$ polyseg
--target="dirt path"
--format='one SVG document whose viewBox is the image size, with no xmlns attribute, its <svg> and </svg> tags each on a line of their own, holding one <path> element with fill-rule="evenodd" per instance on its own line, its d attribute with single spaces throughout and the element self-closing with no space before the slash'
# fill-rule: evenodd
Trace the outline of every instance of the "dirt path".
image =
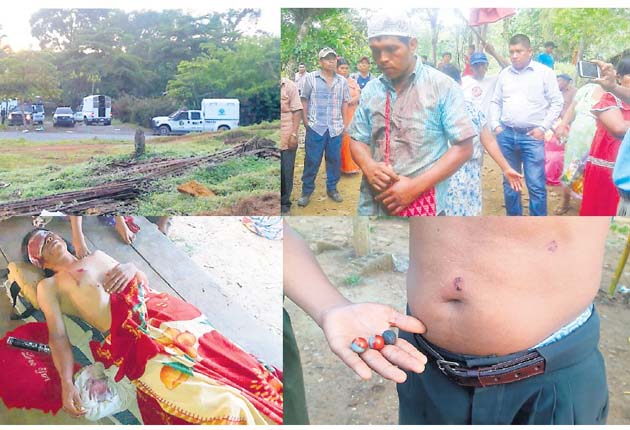
<svg viewBox="0 0 630 430">
<path fill-rule="evenodd" d="M 398 403 L 395 384 L 377 376 L 366 382 L 362 381 L 341 363 L 326 346 L 326 342 L 319 327 L 290 301 L 286 300 L 285 304 L 291 316 L 300 348 L 306 388 L 308 408 L 311 424 L 397 424 Z M 348 238 L 352 232 L 351 218 L 338 217 L 306 218 L 294 217 L 289 219 L 290 225 L 306 238 L 313 248 L 323 250 L 316 255 L 325 272 L 345 296 L 354 301 L 376 301 L 389 304 L 403 311 L 406 303 L 405 277 L 403 273 L 377 271 L 361 274 L 364 262 L 354 257 Z M 630 424 L 630 394 L 624 394 L 630 391 L 630 293 L 610 301 L 603 292 L 608 286 L 625 241 L 625 236 L 611 232 L 607 241 L 602 290 L 596 300 L 601 319 L 601 333 L 600 348 L 606 361 L 610 399 L 609 424 Z M 408 225 L 404 220 L 390 219 L 371 220 L 371 241 L 374 252 L 389 253 L 404 257 L 408 257 Z M 620 285 L 630 286 L 630 264 L 627 264 Z M 629 226 L 630 220 L 617 220 Z"/>
<path fill-rule="evenodd" d="M 342 175 L 337 187 L 344 200 L 343 202 L 337 203 L 328 198 L 326 192 L 326 184 L 325 161 L 323 161 L 317 176 L 315 184 L 315 190 L 311 197 L 310 204 L 304 208 L 300 208 L 297 204 L 297 199 L 301 196 L 302 180 L 301 180 L 304 167 L 304 147 L 300 146 L 296 156 L 292 202 L 291 215 L 317 215 L 348 216 L 356 214 L 358 203 L 359 189 L 361 181 L 361 174 L 346 175 Z"/>
<path fill-rule="evenodd" d="M 301 193 L 301 178 L 304 166 L 304 147 L 299 148 L 296 159 L 291 215 L 356 215 L 358 201 L 359 189 L 361 181 L 361 174 L 349 175 L 343 175 L 337 187 L 345 200 L 341 203 L 335 203 L 326 196 L 326 186 L 325 164 L 323 161 L 316 180 L 316 189 L 312 196 L 310 204 L 305 208 L 299 208 L 296 203 Z M 482 175 L 483 199 L 483 208 L 482 215 L 494 216 L 499 215 L 505 215 L 502 181 L 502 173 L 497 164 L 486 154 L 484 160 Z M 553 215 L 556 208 L 561 204 L 561 188 L 548 186 L 548 209 L 549 215 Z M 570 216 L 578 215 L 579 202 L 572 198 L 570 211 L 565 215 Z M 528 214 L 528 199 L 527 190 L 524 190 L 523 197 L 524 216 Z"/>
</svg>

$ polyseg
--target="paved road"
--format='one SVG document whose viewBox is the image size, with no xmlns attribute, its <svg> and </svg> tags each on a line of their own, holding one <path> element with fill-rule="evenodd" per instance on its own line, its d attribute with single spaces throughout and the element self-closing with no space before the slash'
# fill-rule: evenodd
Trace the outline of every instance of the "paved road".
<svg viewBox="0 0 630 430">
<path fill-rule="evenodd" d="M 39 142 L 67 140 L 91 139 L 118 140 L 129 140 L 133 141 L 136 128 L 128 125 L 123 126 L 114 124 L 109 126 L 97 125 L 87 126 L 82 124 L 78 124 L 73 127 L 53 127 L 52 122 L 47 122 L 43 126 L 44 130 L 36 131 L 42 126 L 18 127 L 9 127 L 4 130 L 0 130 L 0 139 L 25 139 L 30 141 Z M 149 139 L 153 137 L 150 129 L 144 129 L 146 138 Z"/>
</svg>

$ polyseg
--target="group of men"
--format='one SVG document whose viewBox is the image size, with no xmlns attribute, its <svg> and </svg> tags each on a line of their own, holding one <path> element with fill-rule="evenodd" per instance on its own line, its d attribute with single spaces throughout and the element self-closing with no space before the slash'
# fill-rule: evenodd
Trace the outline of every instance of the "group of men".
<svg viewBox="0 0 630 430">
<path fill-rule="evenodd" d="M 562 84 L 569 76 L 556 77 L 550 52 L 555 46 L 552 41 L 545 44 L 546 52 L 535 58 L 529 38 L 520 33 L 509 40 L 509 61 L 498 54 L 489 43 L 484 48 L 503 68 L 497 76 L 487 76 L 488 58 L 484 52 L 468 52 L 470 75 L 464 76 L 461 87 L 443 73 L 423 63 L 416 53 L 418 44 L 408 19 L 400 17 L 382 16 L 368 21 L 368 42 L 373 58 L 383 75 L 363 81 L 361 101 L 347 130 L 343 126 L 349 94 L 346 80 L 335 73 L 336 53 L 328 47 L 319 52 L 320 70 L 307 73 L 301 64 L 296 78 L 297 90 L 287 78 L 282 80 L 283 149 L 282 176 L 282 205 L 284 214 L 289 210 L 299 119 L 306 125 L 305 158 L 301 198 L 296 203 L 306 207 L 314 190 L 314 182 L 324 154 L 326 158 L 326 184 L 328 197 L 337 203 L 343 200 L 336 187 L 340 177 L 340 145 L 342 132 L 350 134 L 352 157 L 363 173 L 358 210 L 358 215 L 439 215 L 443 213 L 448 178 L 471 157 L 473 139 L 477 134 L 465 107 L 465 100 L 472 102 L 484 115 L 489 129 L 495 134 L 502 153 L 512 168 L 524 174 L 529 194 L 529 215 L 547 215 L 547 201 L 544 136 L 565 107 L 566 85 Z M 512 189 L 504 177 L 503 186 L 507 215 L 523 215 L 521 193 Z M 363 57 L 359 64 L 369 71 L 369 58 Z M 359 69 L 361 77 L 367 71 Z"/>
</svg>

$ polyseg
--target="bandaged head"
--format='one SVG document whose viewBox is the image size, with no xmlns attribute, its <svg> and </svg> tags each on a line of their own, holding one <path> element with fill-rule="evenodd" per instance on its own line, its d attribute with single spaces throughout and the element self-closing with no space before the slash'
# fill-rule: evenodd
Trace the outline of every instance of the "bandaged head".
<svg viewBox="0 0 630 430">
<path fill-rule="evenodd" d="M 28 242 L 27 249 L 28 254 L 28 258 L 31 263 L 39 268 L 44 268 L 44 260 L 42 255 L 43 247 L 45 243 L 46 238 L 50 232 L 43 230 L 38 230 L 32 234 Z"/>
</svg>

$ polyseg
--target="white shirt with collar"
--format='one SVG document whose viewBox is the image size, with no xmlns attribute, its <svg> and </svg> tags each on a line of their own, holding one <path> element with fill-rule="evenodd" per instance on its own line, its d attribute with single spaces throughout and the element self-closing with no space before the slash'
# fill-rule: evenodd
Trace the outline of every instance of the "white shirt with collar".
<svg viewBox="0 0 630 430">
<path fill-rule="evenodd" d="M 507 67 L 499 73 L 490 108 L 490 122 L 492 130 L 501 125 L 518 128 L 542 127 L 546 130 L 551 128 L 553 123 L 558 117 L 562 109 L 564 101 L 558 85 L 556 76 L 554 71 L 548 67 L 531 60 L 528 65 L 520 70 L 516 70 L 513 66 Z"/>
</svg>

